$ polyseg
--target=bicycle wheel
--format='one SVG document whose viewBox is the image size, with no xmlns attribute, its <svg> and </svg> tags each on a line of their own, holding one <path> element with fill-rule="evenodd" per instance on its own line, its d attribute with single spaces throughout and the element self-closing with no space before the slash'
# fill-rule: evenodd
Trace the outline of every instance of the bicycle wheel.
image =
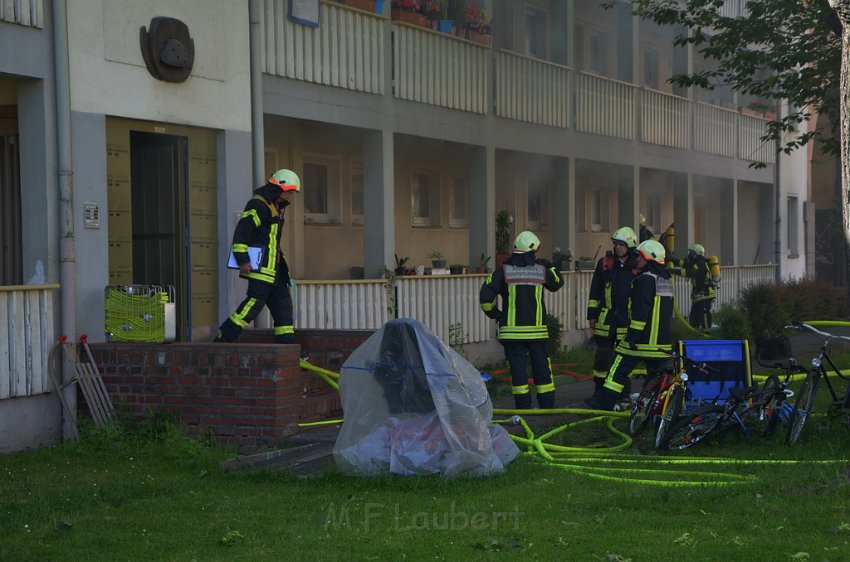
<svg viewBox="0 0 850 562">
<path fill-rule="evenodd" d="M 662 415 L 656 432 L 655 441 L 655 448 L 660 449 L 666 434 L 671 426 L 681 415 L 684 407 L 685 391 L 684 387 L 680 386 L 676 386 L 670 390 L 669 399 L 666 407 Z"/>
<path fill-rule="evenodd" d="M 812 410 L 817 389 L 820 378 L 820 371 L 816 370 L 811 370 L 797 394 L 797 398 L 791 413 L 789 428 L 787 436 L 787 442 L 790 446 L 796 443 L 800 436 L 808 417 Z"/>
<path fill-rule="evenodd" d="M 780 414 L 785 398 L 785 394 L 780 389 L 780 384 L 777 375 L 770 375 L 766 381 L 762 392 L 762 396 L 758 409 L 758 413 L 765 421 L 762 435 L 768 438 L 773 436 L 780 419 Z"/>
<path fill-rule="evenodd" d="M 688 448 L 700 442 L 713 432 L 720 422 L 724 412 L 724 408 L 717 405 L 709 405 L 698 409 L 675 422 L 669 428 L 661 445 L 662 449 L 680 450 Z"/>
<path fill-rule="evenodd" d="M 635 437 L 641 433 L 652 417 L 657 402 L 662 378 L 657 376 L 646 379 L 640 393 L 633 407 L 632 408 L 627 430 L 630 436 Z"/>
</svg>

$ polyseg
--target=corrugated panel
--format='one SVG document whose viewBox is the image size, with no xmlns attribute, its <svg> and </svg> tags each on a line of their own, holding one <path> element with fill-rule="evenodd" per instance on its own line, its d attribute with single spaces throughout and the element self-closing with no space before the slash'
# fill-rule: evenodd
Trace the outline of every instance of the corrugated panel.
<svg viewBox="0 0 850 562">
<path fill-rule="evenodd" d="M 22 288 L 7 287 L 0 291 L 0 318 L 4 328 L 0 340 L 0 399 L 33 395 L 51 391 L 52 387 L 48 382 L 48 367 L 47 358 L 54 339 L 53 321 L 53 290 L 58 287 L 51 285 Z"/>
<path fill-rule="evenodd" d="M 44 24 L 43 13 L 43 0 L 0 0 L 0 20 L 29 27 L 43 28 Z"/>
<path fill-rule="evenodd" d="M 468 335 L 468 343 L 489 341 L 492 321 L 480 311 L 478 296 L 483 276 L 452 276 L 416 277 L 404 277 L 397 279 L 398 295 L 398 316 L 417 319 L 428 327 L 445 342 L 449 344 L 449 327 L 453 324 L 460 324 L 464 333 Z"/>
<path fill-rule="evenodd" d="M 372 281 L 332 282 L 310 281 L 299 282 L 293 293 L 296 314 L 295 323 L 297 328 L 310 329 L 376 329 L 383 325 L 390 317 L 387 308 L 387 296 L 384 282 L 376 280 Z"/>
<path fill-rule="evenodd" d="M 644 89 L 642 93 L 642 103 L 643 113 L 641 121 L 641 138 L 644 142 L 684 149 L 690 148 L 690 138 L 691 122 L 689 116 L 690 103 L 688 99 L 657 91 Z"/>
<path fill-rule="evenodd" d="M 738 113 L 732 110 L 697 102 L 694 106 L 694 150 L 730 157 L 736 157 L 735 127 Z"/>
<path fill-rule="evenodd" d="M 383 55 L 385 48 L 382 16 L 351 9 L 343 5 L 332 3 L 322 3 L 320 27 L 316 28 L 294 23 L 287 18 L 287 3 L 283 0 L 265 0 L 261 42 L 263 46 L 263 72 L 269 74 L 370 93 L 383 94 L 385 78 Z"/>
<path fill-rule="evenodd" d="M 739 152 L 738 157 L 745 160 L 756 161 L 772 164 L 775 162 L 776 150 L 773 143 L 766 143 L 760 139 L 765 133 L 767 120 L 748 115 L 740 114 L 738 117 L 740 121 L 740 129 Z"/>
<path fill-rule="evenodd" d="M 496 113 L 503 117 L 535 123 L 565 128 L 569 126 L 570 68 L 510 52 L 500 51 L 496 57 Z"/>
<path fill-rule="evenodd" d="M 579 72 L 575 74 L 577 83 L 575 109 L 576 129 L 584 132 L 634 140 L 636 131 L 636 86 L 602 77 Z"/>
<path fill-rule="evenodd" d="M 422 28 L 398 24 L 393 24 L 393 66 L 395 71 L 394 94 L 397 98 L 477 113 L 486 113 L 489 96 L 489 66 L 488 62 L 490 47 Z"/>
</svg>

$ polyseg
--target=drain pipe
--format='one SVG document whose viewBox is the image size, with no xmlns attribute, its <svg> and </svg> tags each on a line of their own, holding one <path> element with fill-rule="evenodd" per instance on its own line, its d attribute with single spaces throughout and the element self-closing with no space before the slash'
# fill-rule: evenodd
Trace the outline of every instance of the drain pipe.
<svg viewBox="0 0 850 562">
<path fill-rule="evenodd" d="M 262 64 L 261 25 L 262 8 L 259 0 L 249 0 L 249 46 L 251 101 L 252 155 L 253 186 L 260 186 L 266 184 L 264 154 L 264 135 L 262 89 Z M 256 328 L 270 328 L 269 313 L 265 311 L 255 319 L 254 324 Z"/>
<path fill-rule="evenodd" d="M 53 47 L 55 74 L 56 133 L 57 155 L 59 231 L 60 268 L 59 272 L 61 311 L 61 332 L 71 343 L 76 342 L 76 315 L 75 311 L 76 291 L 76 271 L 73 194 L 70 122 L 70 95 L 67 20 L 67 11 L 66 0 L 53 0 Z M 76 386 L 70 385 L 62 391 L 71 411 L 76 412 Z M 67 382 L 73 377 L 74 366 L 70 358 L 63 360 L 62 381 Z M 73 435 L 71 422 L 63 408 L 62 439 L 70 439 Z"/>
</svg>

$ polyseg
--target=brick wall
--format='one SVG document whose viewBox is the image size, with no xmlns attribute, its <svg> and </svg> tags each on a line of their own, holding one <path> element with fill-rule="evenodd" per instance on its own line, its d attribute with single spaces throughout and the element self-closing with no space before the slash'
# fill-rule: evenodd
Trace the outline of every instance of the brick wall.
<svg viewBox="0 0 850 562">
<path fill-rule="evenodd" d="M 298 367 L 303 354 L 311 364 L 338 372 L 345 359 L 372 333 L 367 331 L 340 331 L 306 330 L 297 332 L 296 345 L 275 345 L 270 330 L 252 330 L 244 332 L 238 343 L 225 344 L 199 343 L 152 344 L 148 343 L 98 343 L 89 345 L 115 406 L 134 417 L 143 417 L 155 411 L 173 415 L 194 434 L 210 432 L 221 442 L 244 452 L 252 452 L 265 447 L 278 448 L 284 438 L 298 432 L 298 423 L 343 417 L 338 393 L 317 376 Z"/>
</svg>

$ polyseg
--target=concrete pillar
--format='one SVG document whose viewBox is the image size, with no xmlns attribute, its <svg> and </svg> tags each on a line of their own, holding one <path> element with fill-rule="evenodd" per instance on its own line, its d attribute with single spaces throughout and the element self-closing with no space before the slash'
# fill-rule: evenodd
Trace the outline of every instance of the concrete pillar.
<svg viewBox="0 0 850 562">
<path fill-rule="evenodd" d="M 470 181 L 469 230 L 469 261 L 470 267 L 478 266 L 482 252 L 486 256 L 495 256 L 495 227 L 496 205 L 495 180 L 495 149 L 490 146 L 480 146 L 474 148 L 472 171 Z M 488 266 L 493 267 L 492 257 Z"/>
<path fill-rule="evenodd" d="M 372 276 L 387 264 L 394 263 L 395 242 L 394 157 L 393 133 L 389 130 L 368 132 L 364 137 L 363 154 L 364 241 L 364 265 L 367 278 Z"/>
<path fill-rule="evenodd" d="M 564 253 L 570 248 L 574 248 L 576 226 L 575 199 L 575 170 L 574 159 L 560 157 L 555 159 L 553 170 L 553 200 L 552 223 L 553 246 L 551 249 L 552 253 L 557 246 Z"/>
</svg>

